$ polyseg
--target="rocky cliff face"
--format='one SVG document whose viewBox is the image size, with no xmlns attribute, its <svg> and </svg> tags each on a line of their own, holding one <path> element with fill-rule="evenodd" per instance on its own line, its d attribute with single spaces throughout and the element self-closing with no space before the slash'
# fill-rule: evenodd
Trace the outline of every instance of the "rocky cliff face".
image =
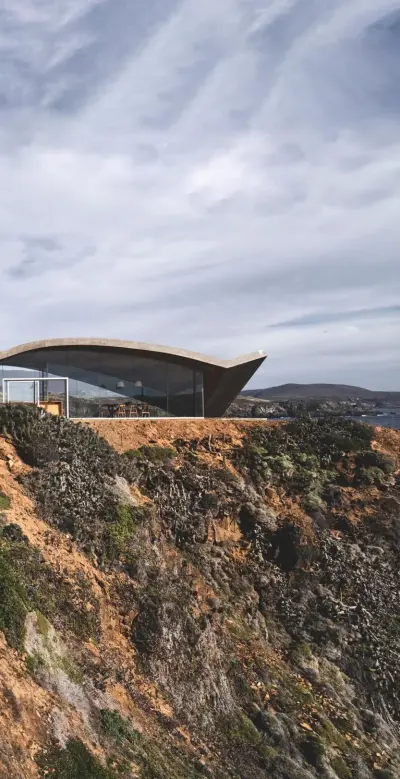
<svg viewBox="0 0 400 779">
<path fill-rule="evenodd" d="M 229 418 L 273 418 L 298 417 L 306 415 L 316 416 L 341 416 L 360 417 L 364 415 L 377 416 L 379 409 L 383 409 L 384 405 L 378 406 L 377 402 L 365 402 L 358 400 L 311 398 L 288 399 L 279 401 L 256 398 L 249 396 L 238 396 L 226 411 L 225 416 Z"/>
<path fill-rule="evenodd" d="M 396 779 L 400 774 L 399 744 L 400 622 L 399 580 L 400 504 L 398 489 L 400 434 L 340 420 L 306 420 L 286 424 L 224 422 L 172 423 L 105 422 L 97 427 L 114 447 L 89 427 L 21 408 L 0 409 L 0 777 L 68 779 L 195 779 L 206 776 L 212 779 L 313 779 Z"/>
</svg>

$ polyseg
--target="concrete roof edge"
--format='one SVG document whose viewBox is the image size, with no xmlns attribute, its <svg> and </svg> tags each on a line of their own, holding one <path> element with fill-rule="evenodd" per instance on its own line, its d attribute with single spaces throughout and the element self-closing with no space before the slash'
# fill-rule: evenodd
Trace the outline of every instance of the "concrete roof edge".
<svg viewBox="0 0 400 779">
<path fill-rule="evenodd" d="M 267 354 L 262 350 L 257 350 L 259 351 L 251 353 L 244 355 L 242 355 L 232 360 L 226 361 L 226 367 L 237 367 L 248 363 L 257 362 L 263 362 L 267 358 Z"/>
<path fill-rule="evenodd" d="M 0 352 L 0 362 L 30 351 L 64 347 L 100 347 L 121 349 L 144 352 L 171 357 L 175 357 L 216 367 L 226 369 L 257 361 L 263 361 L 267 356 L 262 350 L 230 360 L 221 360 L 198 353 L 178 348 L 140 342 L 115 339 L 81 338 L 71 339 L 59 338 L 57 339 L 48 339 L 25 343 Z"/>
</svg>

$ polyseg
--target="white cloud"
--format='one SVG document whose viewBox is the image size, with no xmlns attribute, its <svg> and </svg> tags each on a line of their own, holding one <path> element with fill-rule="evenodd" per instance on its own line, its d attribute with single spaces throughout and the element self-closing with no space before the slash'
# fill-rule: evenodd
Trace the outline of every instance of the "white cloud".
<svg viewBox="0 0 400 779">
<path fill-rule="evenodd" d="M 98 0 L 62 3 L 7 0 L 0 9 L 2 75 L 0 79 L 0 275 L 3 298 L 0 311 L 1 347 L 45 336 L 94 335 L 159 341 L 228 356 L 264 347 L 270 356 L 255 383 L 263 385 L 292 381 L 334 381 L 395 389 L 398 376 L 400 201 L 399 78 L 400 0 L 315 3 L 311 0 L 148 0 Z"/>
</svg>

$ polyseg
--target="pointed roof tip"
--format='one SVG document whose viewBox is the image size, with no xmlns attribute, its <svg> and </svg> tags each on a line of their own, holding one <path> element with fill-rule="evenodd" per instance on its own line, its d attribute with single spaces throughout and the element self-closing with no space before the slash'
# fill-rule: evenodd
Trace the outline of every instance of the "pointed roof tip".
<svg viewBox="0 0 400 779">
<path fill-rule="evenodd" d="M 239 356 L 231 361 L 227 362 L 232 367 L 248 363 L 264 361 L 267 357 L 267 353 L 263 350 L 259 349 L 257 351 Z"/>
</svg>

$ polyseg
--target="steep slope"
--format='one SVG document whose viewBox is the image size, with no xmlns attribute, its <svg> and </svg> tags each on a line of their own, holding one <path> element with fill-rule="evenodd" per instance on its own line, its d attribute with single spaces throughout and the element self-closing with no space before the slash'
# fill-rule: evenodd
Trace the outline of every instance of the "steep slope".
<svg viewBox="0 0 400 779">
<path fill-rule="evenodd" d="M 194 779 L 198 777 L 248 779 L 310 779 L 315 776 L 345 779 L 394 779 L 400 775 L 399 747 L 400 617 L 399 592 L 400 504 L 398 490 L 400 435 L 350 422 L 305 420 L 282 425 L 208 421 L 196 423 L 107 423 L 99 429 L 117 446 L 118 451 L 91 428 L 22 408 L 0 408 L 0 631 L 0 776 L 64 779 Z"/>
</svg>

